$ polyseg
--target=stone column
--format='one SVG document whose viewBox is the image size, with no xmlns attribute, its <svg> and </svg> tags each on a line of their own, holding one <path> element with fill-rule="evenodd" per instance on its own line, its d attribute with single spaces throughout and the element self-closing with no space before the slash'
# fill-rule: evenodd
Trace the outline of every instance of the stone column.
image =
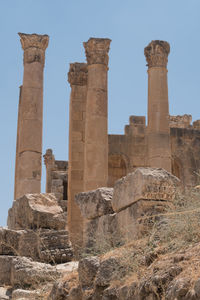
<svg viewBox="0 0 200 300">
<path fill-rule="evenodd" d="M 148 127 L 147 131 L 148 153 L 148 166 L 153 167 L 163 168 L 171 173 L 171 157 L 170 138 L 169 115 L 168 94 L 167 69 L 168 55 L 170 51 L 170 45 L 164 41 L 154 40 L 144 49 L 144 53 L 146 57 L 148 69 Z"/>
<path fill-rule="evenodd" d="M 108 62 L 109 58 L 108 55 L 111 39 L 91 38 L 84 44 L 88 65 L 88 85 L 86 107 L 85 137 L 84 170 L 84 191 L 92 190 L 100 187 L 107 186 L 108 176 L 108 148 L 107 109 L 107 82 Z"/>
<path fill-rule="evenodd" d="M 22 90 L 22 86 L 20 86 L 19 100 L 18 109 L 18 115 L 17 132 L 16 145 L 16 149 L 15 166 L 15 177 L 14 194 L 14 199 L 16 199 L 17 182 L 18 180 L 18 170 L 19 166 L 18 168 L 19 154 L 19 123 L 21 119 L 21 114 L 20 116 L 21 108 L 21 98 Z"/>
<path fill-rule="evenodd" d="M 44 159 L 45 167 L 46 165 L 46 193 L 51 193 L 52 181 L 52 171 L 55 170 L 55 157 L 54 157 L 52 149 L 47 149 L 45 155 L 43 155 Z"/>
<path fill-rule="evenodd" d="M 42 132 L 43 110 L 43 73 L 45 58 L 45 51 L 48 45 L 49 38 L 47 35 L 27 34 L 19 33 L 20 38 L 23 50 L 24 50 L 24 69 L 23 84 L 21 92 L 19 111 L 17 146 L 16 165 L 15 188 L 15 199 L 27 193 L 40 193 L 41 187 L 41 166 L 42 144 Z"/>
<path fill-rule="evenodd" d="M 86 107 L 87 85 L 87 64 L 83 63 L 74 63 L 70 65 L 70 69 L 68 75 L 68 80 L 71 86 L 70 106 L 69 127 L 69 152 L 68 185 L 68 226 L 70 234 L 70 239 L 76 251 L 82 245 L 83 233 L 83 219 L 81 215 L 80 210 L 75 201 L 75 195 L 84 191 L 83 184 L 84 160 L 84 152 L 85 130 L 85 113 Z"/>
</svg>

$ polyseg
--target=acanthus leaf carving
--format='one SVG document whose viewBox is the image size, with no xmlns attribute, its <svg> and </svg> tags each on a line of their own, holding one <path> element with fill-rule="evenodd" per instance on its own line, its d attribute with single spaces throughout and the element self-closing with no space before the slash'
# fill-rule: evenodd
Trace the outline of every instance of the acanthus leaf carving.
<svg viewBox="0 0 200 300">
<path fill-rule="evenodd" d="M 87 64 L 85 63 L 72 63 L 71 62 L 70 67 L 68 74 L 68 81 L 70 84 L 71 85 L 80 85 L 82 86 L 87 84 L 87 79 L 88 73 Z"/>
<path fill-rule="evenodd" d="M 147 65 L 149 68 L 154 67 L 167 67 L 168 60 L 168 56 L 170 52 L 170 47 L 169 43 L 165 41 L 155 40 L 156 41 L 152 41 L 144 50 L 145 58 L 146 56 Z"/>
<path fill-rule="evenodd" d="M 107 66 L 108 64 L 109 58 L 108 54 L 110 47 L 111 40 L 110 39 L 96 38 L 90 38 L 88 41 L 83 43 L 84 46 L 87 59 L 88 65 L 95 64 L 103 64 Z"/>
</svg>

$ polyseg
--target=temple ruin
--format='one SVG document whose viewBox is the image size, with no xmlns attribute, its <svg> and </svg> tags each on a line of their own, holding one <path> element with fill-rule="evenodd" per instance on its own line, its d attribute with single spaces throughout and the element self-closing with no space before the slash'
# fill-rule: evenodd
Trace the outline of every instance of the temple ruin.
<svg viewBox="0 0 200 300">
<path fill-rule="evenodd" d="M 107 108 L 108 104 L 107 89 L 108 63 L 109 59 L 108 55 L 111 40 L 99 38 L 90 38 L 84 45 L 87 63 L 71 63 L 68 75 L 68 80 L 71 87 L 70 105 L 69 144 L 69 156 L 68 161 L 56 161 L 52 151 L 49 148 L 44 156 L 46 168 L 46 193 L 54 193 L 63 207 L 67 207 L 68 215 L 67 219 L 71 242 L 82 245 L 82 234 L 84 221 L 79 208 L 75 202 L 75 194 L 103 187 L 113 187 L 117 180 L 140 167 L 162 168 L 179 178 L 184 186 L 196 186 L 199 181 L 200 157 L 200 120 L 191 123 L 192 119 L 191 115 L 175 116 L 169 116 L 167 69 L 168 56 L 170 52 L 170 45 L 164 41 L 153 40 L 144 50 L 148 68 L 148 121 L 147 125 L 145 116 L 130 116 L 129 124 L 125 126 L 124 134 L 108 134 L 107 124 L 108 120 Z M 45 57 L 45 50 L 48 45 L 48 35 L 25 34 L 19 33 L 24 54 L 24 73 L 23 84 L 20 91 L 17 138 L 15 178 L 15 199 L 28 193 L 40 193 L 42 142 L 42 124 L 43 72 Z"/>
</svg>

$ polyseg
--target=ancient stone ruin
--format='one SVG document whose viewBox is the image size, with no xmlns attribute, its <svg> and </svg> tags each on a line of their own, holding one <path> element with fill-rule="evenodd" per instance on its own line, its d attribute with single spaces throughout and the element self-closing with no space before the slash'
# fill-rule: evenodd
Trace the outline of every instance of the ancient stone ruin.
<svg viewBox="0 0 200 300">
<path fill-rule="evenodd" d="M 168 56 L 170 52 L 170 45 L 164 41 L 153 40 L 144 50 L 148 68 L 148 123 L 146 124 L 145 116 L 130 116 L 124 135 L 108 134 L 108 74 L 110 39 L 98 38 L 90 38 L 84 45 L 87 63 L 70 63 L 68 81 L 71 86 L 69 132 L 69 159 L 63 161 L 55 159 L 52 149 L 47 149 L 43 156 L 46 169 L 46 193 L 41 194 L 43 85 L 43 71 L 45 63 L 45 53 L 49 40 L 48 35 L 27 34 L 19 33 L 21 44 L 24 51 L 24 70 L 23 83 L 20 89 L 18 117 L 15 174 L 15 191 L 13 204 L 8 213 L 8 228 L 0 228 L 0 293 L 0 299 L 58 299 L 81 300 L 114 299 L 125 300 L 131 299 L 120 290 L 118 296 L 114 297 L 111 290 L 105 290 L 109 285 L 107 276 L 110 272 L 114 277 L 113 261 L 117 264 L 116 259 L 109 261 L 109 268 L 107 260 L 101 262 L 95 257 L 82 259 L 78 264 L 78 259 L 84 254 L 90 255 L 104 251 L 130 243 L 144 235 L 151 228 L 156 216 L 160 216 L 161 221 L 169 207 L 172 207 L 176 192 L 184 187 L 197 186 L 200 166 L 200 119 L 192 123 L 191 115 L 169 116 L 167 72 Z M 78 273 L 78 282 L 75 288 L 68 286 L 64 287 L 62 282 L 57 281 L 67 274 L 73 278 L 74 272 Z M 133 299 L 148 299 L 143 297 Z M 142 291 L 138 289 L 138 295 Z"/>
</svg>

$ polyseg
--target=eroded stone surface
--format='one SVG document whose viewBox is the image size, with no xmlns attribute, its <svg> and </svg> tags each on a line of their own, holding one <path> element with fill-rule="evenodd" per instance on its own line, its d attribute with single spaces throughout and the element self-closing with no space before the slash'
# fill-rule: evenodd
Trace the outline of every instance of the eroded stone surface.
<svg viewBox="0 0 200 300">
<path fill-rule="evenodd" d="M 12 300 L 22 300 L 31 299 L 29 300 L 41 299 L 42 295 L 41 295 L 40 291 L 35 290 L 35 291 L 28 290 L 16 289 L 18 290 L 14 290 L 12 294 Z"/>
<path fill-rule="evenodd" d="M 111 200 L 114 211 L 118 212 L 123 209 L 140 200 L 152 200 L 173 201 L 175 195 L 176 187 L 180 183 L 179 179 L 174 176 L 163 169 L 151 168 L 139 168 L 134 172 L 129 174 L 116 182 L 114 189 L 112 200 Z"/>
<path fill-rule="evenodd" d="M 115 215 L 115 221 L 117 225 L 118 239 L 123 243 L 129 242 L 142 237 L 145 234 L 150 231 L 154 222 L 154 216 L 159 215 L 160 220 L 169 209 L 169 203 L 165 201 L 142 200 L 138 200 L 138 201 L 134 203 L 130 206 L 122 210 Z"/>
<path fill-rule="evenodd" d="M 115 213 L 111 215 L 105 215 L 85 222 L 84 239 L 84 247 L 86 252 L 92 253 L 95 251 L 97 252 L 95 253 L 104 252 L 112 247 L 114 247 L 120 244 L 121 240 Z"/>
<path fill-rule="evenodd" d="M 63 213 L 62 209 L 58 204 L 57 200 L 53 194 L 27 194 L 13 202 L 13 207 L 9 210 L 8 217 L 8 228 L 13 229 L 28 229 L 26 228 L 32 229 L 47 228 L 51 229 L 60 230 L 65 229 L 66 225 L 66 213 Z"/>
<path fill-rule="evenodd" d="M 0 228 L 0 255 L 7 255 L 22 256 L 29 257 L 37 261 L 49 263 L 64 263 L 72 260 L 73 254 L 73 250 L 69 238 L 68 231 L 64 230 L 56 231 L 55 230 L 43 229 L 34 231 L 32 230 L 21 230 L 17 231 L 4 228 Z"/>
<path fill-rule="evenodd" d="M 90 256 L 82 259 L 79 262 L 78 271 L 79 277 L 79 281 L 82 287 L 88 287 L 92 286 L 94 279 L 97 273 L 98 269 L 100 265 L 100 261 L 98 257 L 94 256 Z"/>
<path fill-rule="evenodd" d="M 112 204 L 111 206 L 111 201 L 113 193 L 113 188 L 99 188 L 99 189 L 87 192 L 83 192 L 75 196 L 76 203 L 79 205 L 81 212 L 83 216 L 84 217 L 88 219 L 93 219 L 100 216 L 113 213 Z"/>
<path fill-rule="evenodd" d="M 32 288 L 33 289 L 47 282 L 56 280 L 59 276 L 59 274 L 56 269 L 56 268 L 48 264 L 41 263 L 33 261 L 30 259 L 23 257 L 13 257 L 11 261 L 11 269 L 10 282 L 12 286 L 17 286 L 24 287 L 31 286 Z"/>
<path fill-rule="evenodd" d="M 10 256 L 0 256 L 0 285 L 2 286 L 7 285 L 9 286 L 11 282 L 10 277 L 11 279 L 11 271 L 12 257 Z"/>
</svg>

